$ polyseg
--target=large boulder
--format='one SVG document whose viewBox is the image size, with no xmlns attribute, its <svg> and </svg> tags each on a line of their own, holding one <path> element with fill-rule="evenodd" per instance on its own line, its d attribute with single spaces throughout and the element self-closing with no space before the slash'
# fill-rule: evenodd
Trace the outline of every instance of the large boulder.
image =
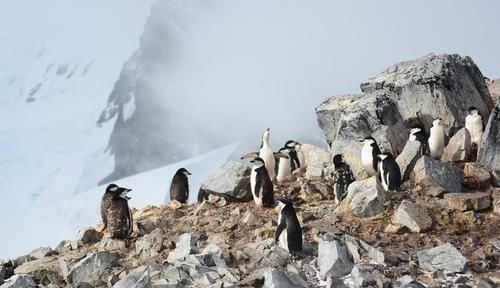
<svg viewBox="0 0 500 288">
<path fill-rule="evenodd" d="M 403 181 L 409 180 L 410 175 L 413 170 L 415 165 L 418 160 L 422 155 L 422 149 L 423 149 L 421 141 L 408 141 L 404 147 L 403 151 L 397 156 L 396 161 L 400 169 L 401 176 Z"/>
<path fill-rule="evenodd" d="M 407 200 L 403 200 L 397 209 L 394 215 L 394 219 L 396 223 L 400 225 L 405 226 L 414 232 L 422 232 L 431 228 L 432 224 L 432 219 L 425 211 L 421 209 L 416 207 L 413 203 Z"/>
<path fill-rule="evenodd" d="M 462 192 L 462 184 L 464 181 L 464 172 L 458 168 L 449 163 L 444 163 L 426 156 L 424 156 L 417 161 L 412 175 L 414 180 L 427 195 L 438 196 L 444 192 Z"/>
<path fill-rule="evenodd" d="M 168 257 L 168 261 L 172 261 L 181 259 L 186 257 L 191 254 L 199 252 L 196 246 L 196 244 L 199 238 L 199 236 L 194 234 L 189 233 L 185 233 L 180 236 L 178 242 L 176 242 L 176 248 L 169 253 Z"/>
<path fill-rule="evenodd" d="M 107 269 L 117 266 L 117 257 L 111 254 L 104 252 L 95 252 L 89 254 L 84 258 L 74 265 L 67 275 L 67 282 L 74 286 L 81 282 L 91 283 L 100 279 L 101 275 L 103 275 Z"/>
<path fill-rule="evenodd" d="M 348 188 L 348 193 L 343 203 L 348 211 L 352 214 L 359 217 L 372 217 L 386 210 L 384 205 L 387 201 L 387 197 L 386 193 L 377 181 L 375 176 L 365 180 L 357 181 L 350 184 Z"/>
<path fill-rule="evenodd" d="M 491 171 L 496 171 L 497 176 L 500 172 L 500 97 L 497 101 L 496 106 L 492 112 L 490 116 L 487 124 L 484 130 L 481 142 L 478 149 L 478 162 L 484 167 Z"/>
<path fill-rule="evenodd" d="M 382 273 L 378 271 L 376 266 L 369 264 L 358 264 L 353 267 L 351 274 L 351 277 L 354 283 L 355 287 L 372 287 L 383 288 L 390 287 L 390 281 L 385 277 L 384 277 Z"/>
<path fill-rule="evenodd" d="M 371 93 L 379 91 L 385 91 L 387 96 L 395 100 L 399 108 L 399 112 L 409 127 L 419 123 L 428 131 L 432 125 L 432 120 L 440 117 L 448 135 L 451 135 L 460 128 L 465 127 L 465 119 L 469 106 L 476 106 L 483 117 L 488 115 L 494 106 L 482 73 L 470 57 L 464 57 L 455 54 L 451 55 L 446 54 L 438 55 L 430 54 L 418 59 L 399 63 L 390 67 L 361 85 L 361 90 L 365 93 Z"/>
<path fill-rule="evenodd" d="M 223 197 L 227 200 L 232 201 L 251 201 L 253 198 L 250 189 L 250 168 L 243 163 L 231 161 L 227 163 L 220 169 L 213 174 L 207 177 L 200 189 L 198 201 L 202 200 L 200 196 L 203 195 L 214 194 Z"/>
<path fill-rule="evenodd" d="M 142 266 L 133 270 L 125 277 L 113 285 L 113 288 L 144 288 L 149 287 L 150 281 L 148 267 L 146 266 Z"/>
<path fill-rule="evenodd" d="M 316 108 L 316 112 L 320 128 L 323 130 L 332 155 L 339 154 L 343 154 L 345 160 L 350 166 L 356 179 L 366 179 L 368 175 L 362 166 L 361 161 L 361 152 L 362 144 L 360 140 L 368 136 L 374 137 L 377 141 L 382 150 L 387 150 L 396 155 L 401 152 L 406 142 L 408 134 L 404 126 L 403 118 L 399 115 L 397 104 L 384 93 L 371 93 L 363 95 L 343 95 L 330 98 Z"/>
<path fill-rule="evenodd" d="M 450 208 L 457 210 L 462 211 L 472 210 L 477 211 L 489 208 L 491 205 L 491 199 L 489 193 L 476 192 L 474 193 L 451 193 L 444 195 L 444 198 L 447 202 Z"/>
<path fill-rule="evenodd" d="M 434 271 L 438 270 L 443 271 L 458 272 L 462 272 L 468 260 L 452 245 L 448 243 L 440 246 L 425 250 L 417 252 L 417 255 L 420 267 L 430 271 Z"/>
<path fill-rule="evenodd" d="M 46 285 L 51 284 L 55 285 L 60 286 L 64 284 L 64 275 L 58 260 L 54 257 L 47 257 L 25 263 L 15 268 L 14 273 L 17 274 L 26 274 L 32 277 L 36 282 L 45 284 Z"/>
<path fill-rule="evenodd" d="M 339 242 L 335 240 L 329 241 L 320 240 L 318 247 L 318 257 L 317 261 L 320 272 L 320 276 L 324 279 L 328 277 L 341 277 L 346 275 L 350 273 L 354 265 L 352 256 L 346 248 Z"/>
<path fill-rule="evenodd" d="M 4 284 L 0 286 L 2 288 L 36 288 L 37 286 L 33 279 L 29 276 L 25 275 L 15 275 L 8 279 Z"/>
<path fill-rule="evenodd" d="M 462 128 L 451 138 L 448 144 L 445 148 L 441 157 L 441 161 L 454 162 L 461 162 L 467 160 L 471 152 L 471 136 L 468 130 L 464 128 Z"/>
<path fill-rule="evenodd" d="M 269 270 L 264 272 L 264 283 L 263 288 L 277 288 L 286 287 L 297 288 L 308 287 L 308 283 L 297 274 L 290 272 L 286 272 L 275 270 Z"/>
</svg>

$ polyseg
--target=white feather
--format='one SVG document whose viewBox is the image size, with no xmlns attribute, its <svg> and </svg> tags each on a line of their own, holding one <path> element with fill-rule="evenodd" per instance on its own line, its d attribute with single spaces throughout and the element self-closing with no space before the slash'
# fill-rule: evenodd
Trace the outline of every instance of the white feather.
<svg viewBox="0 0 500 288">
<path fill-rule="evenodd" d="M 287 237 L 287 232 L 286 227 L 281 233 L 278 239 L 278 242 L 279 246 L 289 251 Z M 280 211 L 280 214 L 278 220 L 278 224 L 281 223 L 282 216 Z"/>
<path fill-rule="evenodd" d="M 373 142 L 373 140 L 369 140 L 365 141 L 361 151 L 361 161 L 367 173 L 371 176 L 375 175 L 377 173 L 376 172 L 373 167 L 373 157 L 372 152 L 373 148 L 371 145 Z"/>
<path fill-rule="evenodd" d="M 430 134 L 428 142 L 430 151 L 430 156 L 435 159 L 439 159 L 443 153 L 445 144 L 445 134 L 444 129 L 439 122 L 440 121 L 435 120 L 433 123 L 433 126 L 430 130 Z"/>
<path fill-rule="evenodd" d="M 471 144 L 476 144 L 477 146 L 480 144 L 483 132 L 483 128 L 482 117 L 478 114 L 474 114 L 472 115 L 468 115 L 465 120 L 465 127 L 469 132 L 471 136 Z"/>
<path fill-rule="evenodd" d="M 263 144 L 259 152 L 259 157 L 263 159 L 265 163 L 266 168 L 271 179 L 272 180 L 276 179 L 275 178 L 275 161 L 274 154 L 272 150 L 269 145 L 269 131 L 265 131 L 263 136 L 262 143 Z"/>
<path fill-rule="evenodd" d="M 281 181 L 289 175 L 291 174 L 290 158 L 280 158 L 279 162 L 277 180 L 280 181 Z M 288 155 L 288 153 L 286 152 L 281 152 L 284 154 Z"/>
<path fill-rule="evenodd" d="M 250 176 L 250 180 L 251 188 L 252 195 L 255 203 L 260 206 L 262 205 L 262 193 L 259 193 L 260 197 L 257 196 L 257 191 L 255 190 L 256 186 L 256 180 L 257 174 L 255 170 L 255 169 L 259 168 L 258 166 L 254 166 L 252 169 Z"/>
</svg>

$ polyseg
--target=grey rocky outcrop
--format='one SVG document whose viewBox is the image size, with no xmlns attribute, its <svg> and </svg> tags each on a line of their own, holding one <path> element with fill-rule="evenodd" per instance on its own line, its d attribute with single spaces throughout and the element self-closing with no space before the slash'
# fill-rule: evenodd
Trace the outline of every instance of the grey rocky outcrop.
<svg viewBox="0 0 500 288">
<path fill-rule="evenodd" d="M 370 217 L 378 214 L 385 210 L 385 204 L 387 200 L 387 196 L 384 190 L 377 182 L 376 177 L 371 177 L 370 179 L 352 182 L 348 188 L 348 194 L 343 202 L 348 211 L 354 215 L 360 217 Z"/>
<path fill-rule="evenodd" d="M 478 149 L 478 162 L 484 167 L 491 171 L 495 171 L 499 176 L 500 170 L 500 98 L 496 100 L 496 105 L 491 114 L 489 118 L 483 134 L 481 142 Z"/>
<path fill-rule="evenodd" d="M 427 270 L 432 271 L 441 270 L 439 271 L 462 272 L 468 260 L 452 245 L 448 243 L 430 249 L 424 250 L 417 252 L 417 255 L 420 267 Z"/>
<path fill-rule="evenodd" d="M 353 268 L 351 274 L 352 281 L 354 282 L 354 287 L 369 287 L 386 288 L 391 287 L 390 281 L 385 277 L 384 277 L 382 273 L 378 271 L 376 266 L 368 264 L 356 264 Z"/>
<path fill-rule="evenodd" d="M 412 176 L 414 180 L 427 195 L 438 196 L 444 192 L 462 192 L 462 184 L 464 181 L 464 172 L 458 168 L 449 163 L 444 163 L 426 156 L 424 156 L 418 160 L 414 168 Z"/>
<path fill-rule="evenodd" d="M 269 270 L 264 272 L 264 281 L 263 288 L 279 288 L 284 287 L 299 288 L 303 288 L 308 287 L 307 282 L 296 273 L 279 271 L 277 270 Z"/>
<path fill-rule="evenodd" d="M 227 200 L 232 201 L 251 201 L 253 198 L 250 189 L 250 169 L 246 164 L 231 161 L 227 163 L 220 169 L 208 177 L 202 184 L 200 189 L 200 193 L 207 194 L 212 194 L 223 197 Z"/>
<path fill-rule="evenodd" d="M 10 278 L 3 284 L 0 287 L 1 288 L 35 288 L 38 286 L 37 285 L 31 277 L 26 275 L 15 275 Z"/>
<path fill-rule="evenodd" d="M 74 265 L 67 275 L 67 282 L 72 285 L 76 285 L 81 282 L 86 282 L 91 283 L 100 279 L 100 277 L 105 271 L 105 270 L 113 267 L 117 265 L 117 257 L 111 254 L 104 252 L 96 252 L 89 254 L 84 258 Z"/>
<path fill-rule="evenodd" d="M 59 286 L 64 284 L 64 272 L 61 267 L 57 258 L 55 257 L 46 257 L 31 261 L 23 264 L 15 268 L 14 273 L 23 275 L 24 274 L 28 275 L 38 282 L 42 280 L 51 284 Z"/>
<path fill-rule="evenodd" d="M 447 135 L 451 135 L 459 129 L 465 126 L 465 118 L 471 105 L 477 107 L 481 115 L 489 115 L 493 105 L 487 85 L 481 72 L 470 57 L 465 57 L 455 54 L 450 55 L 446 54 L 437 55 L 431 54 L 414 60 L 402 62 L 391 66 L 381 73 L 371 78 L 366 82 L 361 84 L 361 90 L 365 93 L 372 93 L 378 91 L 385 91 L 390 98 L 396 100 L 399 112 L 409 127 L 418 124 L 422 124 L 427 132 L 431 128 L 433 119 L 441 118 L 443 124 L 446 128 Z"/>
<path fill-rule="evenodd" d="M 176 246 L 174 250 L 173 250 L 169 253 L 168 258 L 169 261 L 178 260 L 188 256 L 189 255 L 195 253 L 197 253 L 198 249 L 197 250 L 196 244 L 199 238 L 199 236 L 194 234 L 189 233 L 185 233 L 180 236 L 178 241 L 176 242 Z"/>
<path fill-rule="evenodd" d="M 150 233 L 144 236 L 137 240 L 135 246 L 136 251 L 136 255 L 143 258 L 147 258 L 157 256 L 163 248 L 163 243 L 164 239 L 163 232 L 160 228 L 157 228 Z"/>
<path fill-rule="evenodd" d="M 409 180 L 410 175 L 413 170 L 415 165 L 418 160 L 422 155 L 422 145 L 420 141 L 408 141 L 404 147 L 403 151 L 396 157 L 396 161 L 400 169 L 401 176 L 403 181 Z"/>
<path fill-rule="evenodd" d="M 39 259 L 57 254 L 58 253 L 51 248 L 49 247 L 41 247 L 32 251 L 29 255 L 34 259 Z"/>
<path fill-rule="evenodd" d="M 362 166 L 361 161 L 361 152 L 362 144 L 360 140 L 368 136 L 373 136 L 377 141 L 382 150 L 387 150 L 396 155 L 402 150 L 406 142 L 408 134 L 404 126 L 403 119 L 398 111 L 397 104 L 383 93 L 373 93 L 365 95 L 343 95 L 330 98 L 316 108 L 316 112 L 319 125 L 325 135 L 327 143 L 329 144 L 332 155 L 339 154 L 343 154 L 345 161 L 351 168 L 356 179 L 366 179 L 368 175 Z"/>
<path fill-rule="evenodd" d="M 403 200 L 398 207 L 394 215 L 394 219 L 397 224 L 408 227 L 411 231 L 416 232 L 422 232 L 427 230 L 431 228 L 432 224 L 432 219 L 425 211 L 421 209 L 416 207 L 413 203 L 407 200 Z"/>
<path fill-rule="evenodd" d="M 146 266 L 141 266 L 129 272 L 126 277 L 123 278 L 113 285 L 113 288 L 147 288 L 150 281 L 148 267 Z"/>
<path fill-rule="evenodd" d="M 98 241 L 99 239 L 99 237 L 97 231 L 92 227 L 85 227 L 78 232 L 76 239 L 76 241 L 78 241 L 85 245 L 86 244 L 92 244 Z"/>
<path fill-rule="evenodd" d="M 324 279 L 328 277 L 341 277 L 346 275 L 350 273 L 354 265 L 352 257 L 347 249 L 339 242 L 335 240 L 331 241 L 320 240 L 318 247 L 318 256 L 317 263 L 320 271 L 320 277 Z"/>
<path fill-rule="evenodd" d="M 461 162 L 465 161 L 469 158 L 471 151 L 471 136 L 468 130 L 462 127 L 456 134 L 452 136 L 444 150 L 440 160 L 450 162 Z"/>
</svg>

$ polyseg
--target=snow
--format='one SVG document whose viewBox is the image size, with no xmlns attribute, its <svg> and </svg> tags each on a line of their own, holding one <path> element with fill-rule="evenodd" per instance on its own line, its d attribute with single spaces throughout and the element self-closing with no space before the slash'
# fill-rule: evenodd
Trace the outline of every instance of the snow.
<svg viewBox="0 0 500 288">
<path fill-rule="evenodd" d="M 37 1 L 18 0 L 14 1 L 0 1 L 0 86 L 0 210 L 4 216 L 0 233 L 0 258 L 18 256 L 44 244 L 54 244 L 55 239 L 71 238 L 77 231 L 69 231 L 86 223 L 86 211 L 70 211 L 61 203 L 71 203 L 77 199 L 76 191 L 83 191 L 96 187 L 98 181 L 110 173 L 113 167 L 113 158 L 106 152 L 107 144 L 113 125 L 112 121 L 100 127 L 96 127 L 96 123 L 125 62 L 139 48 L 139 40 L 153 1 L 125 0 L 93 1 L 83 0 L 71 1 L 55 0 Z M 62 219 L 60 215 L 68 215 L 73 219 Z M 74 223 L 71 227 L 63 223 Z"/>
</svg>

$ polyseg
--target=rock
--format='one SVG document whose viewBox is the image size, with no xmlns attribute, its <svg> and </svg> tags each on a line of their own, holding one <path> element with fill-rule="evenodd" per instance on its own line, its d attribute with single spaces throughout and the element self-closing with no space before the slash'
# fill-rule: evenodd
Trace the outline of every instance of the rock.
<svg viewBox="0 0 500 288">
<path fill-rule="evenodd" d="M 426 286 L 419 282 L 420 281 L 415 280 L 410 276 L 408 275 L 404 275 L 406 276 L 401 277 L 395 281 L 394 285 L 393 283 L 393 288 L 426 288 Z"/>
<path fill-rule="evenodd" d="M 464 172 L 458 168 L 449 163 L 444 163 L 426 156 L 424 156 L 418 160 L 415 166 L 412 176 L 414 180 L 427 195 L 438 196 L 445 192 L 462 192 L 462 184 L 464 180 Z"/>
<path fill-rule="evenodd" d="M 74 250 L 78 249 L 78 246 L 77 241 L 73 240 L 62 240 L 55 249 L 56 252 L 60 254 L 63 254 L 72 250 Z"/>
<path fill-rule="evenodd" d="M 348 287 L 344 282 L 343 280 L 337 278 L 331 277 L 333 278 L 329 278 L 326 282 L 326 288 L 348 288 Z"/>
<path fill-rule="evenodd" d="M 169 253 L 167 260 L 170 261 L 181 259 L 191 254 L 196 253 L 197 253 L 197 249 L 196 244 L 199 238 L 199 236 L 189 233 L 185 233 L 180 236 L 178 242 L 176 242 L 176 248 Z"/>
<path fill-rule="evenodd" d="M 29 255 L 34 259 L 39 259 L 57 254 L 58 253 L 51 248 L 49 247 L 41 247 L 32 251 Z"/>
<path fill-rule="evenodd" d="M 500 214 L 500 189 L 496 188 L 491 193 L 492 200 L 493 210 L 496 214 Z"/>
<path fill-rule="evenodd" d="M 96 243 L 99 239 L 97 232 L 93 227 L 88 227 L 81 229 L 78 233 L 76 239 L 76 241 L 81 241 L 81 243 L 85 245 L 87 244 L 91 244 Z"/>
<path fill-rule="evenodd" d="M 98 251 L 112 251 L 121 250 L 126 248 L 126 243 L 124 240 L 109 238 L 103 238 L 100 243 L 97 244 L 97 247 Z"/>
<path fill-rule="evenodd" d="M 15 275 L 10 278 L 2 285 L 1 284 L 0 288 L 36 288 L 37 286 L 33 279 L 29 276 L 25 275 Z"/>
<path fill-rule="evenodd" d="M 465 163 L 464 168 L 464 186 L 471 189 L 480 189 L 489 188 L 490 184 L 491 177 L 489 172 L 484 169 L 480 167 L 478 163 L 474 162 L 470 163 Z"/>
<path fill-rule="evenodd" d="M 350 167 L 356 179 L 364 179 L 369 176 L 364 169 L 360 161 L 362 144 L 358 141 L 368 136 L 373 136 L 377 141 L 382 150 L 387 150 L 397 155 L 401 152 L 407 140 L 408 134 L 404 125 L 403 119 L 398 111 L 397 104 L 384 93 L 368 93 L 364 95 L 343 95 L 332 97 L 321 104 L 316 109 L 318 123 L 323 132 L 330 147 L 331 155 L 342 154 L 344 159 Z"/>
<path fill-rule="evenodd" d="M 62 271 L 57 258 L 53 257 L 47 257 L 25 263 L 15 268 L 14 273 L 17 274 L 26 274 L 33 278 L 36 282 L 46 284 L 44 285 L 52 284 L 58 286 L 63 286 L 64 282 L 64 275 Z"/>
<path fill-rule="evenodd" d="M 238 162 L 231 161 L 225 164 L 220 170 L 209 176 L 207 178 L 203 183 L 200 189 L 203 193 L 216 195 L 224 198 L 229 201 L 249 201 L 254 200 L 250 190 L 250 179 L 249 181 L 250 169 L 248 166 Z"/>
<path fill-rule="evenodd" d="M 150 233 L 138 239 L 135 244 L 135 254 L 140 257 L 144 258 L 148 258 L 156 256 L 163 250 L 163 243 L 164 239 L 163 232 L 160 228 L 157 228 Z"/>
<path fill-rule="evenodd" d="M 84 258 L 74 265 L 67 275 L 67 282 L 73 285 L 75 285 L 81 282 L 86 282 L 91 283 L 100 279 L 100 277 L 105 271 L 105 270 L 113 267 L 117 265 L 117 257 L 111 254 L 104 252 L 95 252 L 89 254 Z"/>
<path fill-rule="evenodd" d="M 396 157 L 396 161 L 399 167 L 402 176 L 402 180 L 405 181 L 409 179 L 411 172 L 412 172 L 417 161 L 422 155 L 422 146 L 421 142 L 417 141 L 408 141 L 404 147 L 402 152 Z"/>
<path fill-rule="evenodd" d="M 429 54 L 421 58 L 396 64 L 370 79 L 361 85 L 361 90 L 365 93 L 373 93 L 379 91 L 385 91 L 388 97 L 396 101 L 401 115 L 408 127 L 422 123 L 426 131 L 430 129 L 433 119 L 440 117 L 446 129 L 446 135 L 451 135 L 459 129 L 465 126 L 465 117 L 470 106 L 477 107 L 481 115 L 488 115 L 494 106 L 482 73 L 470 57 L 463 57 L 455 54 L 451 55 L 444 54 L 440 55 Z"/>
<path fill-rule="evenodd" d="M 386 193 L 378 183 L 375 177 L 370 177 L 372 178 L 351 183 L 348 188 L 348 194 L 343 202 L 348 211 L 354 215 L 360 217 L 371 217 L 377 215 L 385 210 L 384 204 L 386 203 L 387 199 Z"/>
<path fill-rule="evenodd" d="M 417 253 L 417 257 L 419 262 L 419 266 L 424 269 L 431 271 L 435 271 L 438 270 L 443 271 L 458 272 L 462 272 L 468 260 L 451 244 L 447 243 L 430 249 L 419 251 Z"/>
<path fill-rule="evenodd" d="M 22 265 L 26 263 L 34 260 L 34 258 L 30 255 L 25 255 L 21 256 L 11 260 L 13 266 L 16 267 Z"/>
<path fill-rule="evenodd" d="M 294 288 L 308 287 L 307 282 L 303 279 L 296 273 L 279 271 L 275 270 L 269 270 L 264 273 L 264 283 L 263 288 L 282 288 L 289 287 Z"/>
<path fill-rule="evenodd" d="M 213 261 L 216 266 L 225 267 L 226 267 L 226 264 L 224 258 L 223 252 L 221 248 L 215 244 L 208 244 L 202 252 L 202 254 L 210 254 L 212 257 Z"/>
<path fill-rule="evenodd" d="M 346 275 L 350 273 L 354 265 L 352 257 L 346 248 L 337 241 L 326 241 L 320 240 L 318 246 L 318 257 L 317 262 L 320 272 L 320 276 L 323 280 L 329 277 L 341 277 Z"/>
<path fill-rule="evenodd" d="M 432 224 L 432 218 L 423 210 L 418 208 L 411 202 L 407 200 L 403 200 L 397 209 L 394 215 L 394 219 L 397 224 L 405 226 L 414 232 L 422 232 L 427 230 L 431 228 Z"/>
<path fill-rule="evenodd" d="M 500 172 L 500 99 L 497 99 L 495 107 L 490 115 L 488 122 L 484 130 L 481 142 L 478 149 L 478 157 L 477 159 L 480 165 L 491 171 L 495 171 Z M 482 114 L 484 119 L 486 114 Z"/>
<path fill-rule="evenodd" d="M 150 287 L 148 285 L 150 281 L 148 270 L 148 266 L 143 266 L 135 269 L 128 273 L 126 277 L 117 282 L 113 287 L 114 288 L 143 288 Z"/>
<path fill-rule="evenodd" d="M 4 265 L 0 266 L 0 285 L 2 285 L 4 281 L 5 277 L 6 279 L 7 269 L 3 266 Z"/>
<path fill-rule="evenodd" d="M 465 128 L 461 128 L 456 134 L 452 136 L 448 143 L 448 144 L 445 148 L 441 157 L 441 161 L 452 162 L 461 162 L 465 161 L 469 158 L 471 151 L 471 137 L 469 131 Z"/>
<path fill-rule="evenodd" d="M 490 194 L 488 193 L 474 192 L 476 193 L 453 193 L 445 194 L 444 196 L 450 208 L 461 211 L 465 211 L 472 210 L 477 211 L 489 208 L 491 204 Z"/>
<path fill-rule="evenodd" d="M 375 266 L 367 264 L 356 264 L 352 270 L 351 277 L 354 283 L 355 287 L 370 287 L 387 288 L 391 287 L 389 280 L 382 275 L 376 268 Z"/>
<path fill-rule="evenodd" d="M 14 274 L 14 268 L 12 261 L 5 262 L 1 260 L 0 261 L 0 286 L 3 282 L 3 281 L 13 276 Z"/>
<path fill-rule="evenodd" d="M 323 167 L 330 165 L 332 165 L 332 157 L 328 151 L 320 147 L 314 145 L 308 144 L 302 144 L 301 149 L 304 155 L 306 168 L 306 172 L 305 177 L 309 179 L 315 179 L 323 177 Z"/>
</svg>

